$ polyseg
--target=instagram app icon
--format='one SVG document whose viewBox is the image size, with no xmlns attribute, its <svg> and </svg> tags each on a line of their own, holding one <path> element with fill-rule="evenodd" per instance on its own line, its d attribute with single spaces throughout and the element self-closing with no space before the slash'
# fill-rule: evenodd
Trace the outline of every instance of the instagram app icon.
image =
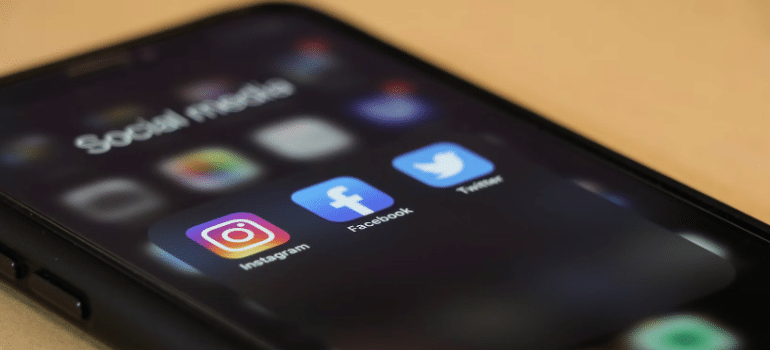
<svg viewBox="0 0 770 350">
<path fill-rule="evenodd" d="M 253 214 L 247 213 L 234 213 L 187 229 L 186 236 L 219 256 L 230 259 L 239 259 L 286 243 L 290 238 L 288 233 L 267 221 Z"/>
</svg>

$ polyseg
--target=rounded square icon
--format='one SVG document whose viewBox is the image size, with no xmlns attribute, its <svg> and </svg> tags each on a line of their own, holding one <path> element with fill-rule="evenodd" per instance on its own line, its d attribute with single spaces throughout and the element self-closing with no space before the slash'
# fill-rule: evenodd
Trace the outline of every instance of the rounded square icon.
<svg viewBox="0 0 770 350">
<path fill-rule="evenodd" d="M 429 186 L 440 188 L 450 187 L 491 173 L 494 169 L 494 163 L 458 144 L 449 142 L 438 142 L 398 156 L 392 161 L 392 165 L 401 172 Z"/>
<path fill-rule="evenodd" d="M 296 43 L 296 49 L 293 51 L 279 57 L 277 64 L 278 69 L 286 76 L 292 80 L 305 84 L 309 84 L 318 82 L 340 63 L 332 51 L 328 42 L 319 38 L 305 38 Z"/>
<path fill-rule="evenodd" d="M 309 161 L 320 160 L 349 151 L 356 144 L 355 139 L 352 135 L 335 125 L 318 117 L 308 116 L 298 116 L 257 130 L 253 135 L 253 139 L 256 143 L 282 157 L 295 161 Z"/>
<path fill-rule="evenodd" d="M 430 102 L 416 93 L 416 86 L 412 81 L 401 79 L 391 79 L 383 83 L 378 92 L 363 97 L 354 101 L 352 108 L 355 113 L 378 126 L 399 128 L 430 120 L 434 107 Z"/>
<path fill-rule="evenodd" d="M 3 144 L 0 148 L 0 164 L 11 166 L 21 166 L 34 164 L 44 160 L 50 159 L 54 156 L 56 149 L 53 139 L 43 134 L 30 134 L 21 136 Z"/>
<path fill-rule="evenodd" d="M 702 318 L 691 315 L 673 315 L 652 320 L 633 330 L 628 340 L 631 350 L 734 350 L 740 349 L 740 343 L 736 337 L 714 323 Z"/>
<path fill-rule="evenodd" d="M 61 198 L 64 204 L 76 210 L 91 220 L 107 223 L 131 221 L 139 220 L 162 208 L 165 201 L 156 193 L 139 182 L 125 178 L 109 178 L 90 183 L 66 192 Z"/>
<path fill-rule="evenodd" d="M 185 186 L 194 190 L 210 192 L 227 190 L 244 185 L 260 177 L 263 173 L 262 167 L 233 151 L 224 148 L 214 147 L 209 147 L 188 152 L 162 161 L 159 167 L 161 172 Z"/>
<path fill-rule="evenodd" d="M 317 215 L 329 221 L 338 222 L 345 222 L 365 216 L 387 208 L 394 204 L 393 198 L 370 185 L 354 177 L 337 177 L 300 190 L 293 193 L 291 197 L 294 202 Z"/>
<path fill-rule="evenodd" d="M 187 237 L 221 257 L 232 259 L 237 259 L 252 255 L 281 245 L 289 241 L 290 237 L 288 233 L 264 219 L 250 213 L 233 213 L 190 228 L 186 232 Z"/>
</svg>

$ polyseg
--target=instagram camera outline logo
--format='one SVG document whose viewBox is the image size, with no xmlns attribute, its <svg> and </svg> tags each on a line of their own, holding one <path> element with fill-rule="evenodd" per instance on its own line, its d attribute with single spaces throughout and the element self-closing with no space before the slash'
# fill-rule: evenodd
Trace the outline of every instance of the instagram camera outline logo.
<svg viewBox="0 0 770 350">
<path fill-rule="evenodd" d="M 290 237 L 288 233 L 259 216 L 249 213 L 240 212 L 227 215 L 195 226 L 186 231 L 187 237 L 219 256 L 230 259 L 237 259 L 252 255 L 281 245 L 289 241 Z M 228 247 L 225 241 L 239 245 L 250 241 L 257 237 L 259 231 L 268 237 L 245 246 Z M 247 232 L 246 238 L 232 238 L 228 234 L 236 231 Z M 212 234 L 219 235 L 212 238 Z"/>
</svg>

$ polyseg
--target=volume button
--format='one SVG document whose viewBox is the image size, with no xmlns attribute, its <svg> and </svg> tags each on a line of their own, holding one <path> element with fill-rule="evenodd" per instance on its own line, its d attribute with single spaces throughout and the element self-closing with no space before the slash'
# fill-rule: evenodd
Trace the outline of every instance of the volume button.
<svg viewBox="0 0 770 350">
<path fill-rule="evenodd" d="M 19 263 L 12 258 L 4 254 L 0 253 L 0 273 L 9 277 L 15 279 L 19 278 Z"/>
<path fill-rule="evenodd" d="M 29 277 L 28 286 L 33 292 L 56 306 L 67 314 L 78 319 L 83 319 L 87 316 L 86 312 L 87 308 L 83 299 L 66 290 L 60 286 L 60 283 L 56 283 L 55 279 L 45 272 L 36 272 Z"/>
</svg>

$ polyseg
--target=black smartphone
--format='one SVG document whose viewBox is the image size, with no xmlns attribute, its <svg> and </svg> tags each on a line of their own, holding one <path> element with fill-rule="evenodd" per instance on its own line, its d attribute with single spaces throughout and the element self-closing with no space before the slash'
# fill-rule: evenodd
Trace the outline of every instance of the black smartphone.
<svg viewBox="0 0 770 350">
<path fill-rule="evenodd" d="M 764 224 L 577 135 L 525 109 L 482 90 L 324 14 L 299 6 L 272 3 L 226 13 L 161 33 L 4 78 L 0 85 L 0 186 L 4 206 L 0 214 L 0 271 L 4 279 L 117 348 L 222 349 L 548 349 L 711 350 L 770 349 L 766 332 L 770 293 L 767 228 Z"/>
</svg>

